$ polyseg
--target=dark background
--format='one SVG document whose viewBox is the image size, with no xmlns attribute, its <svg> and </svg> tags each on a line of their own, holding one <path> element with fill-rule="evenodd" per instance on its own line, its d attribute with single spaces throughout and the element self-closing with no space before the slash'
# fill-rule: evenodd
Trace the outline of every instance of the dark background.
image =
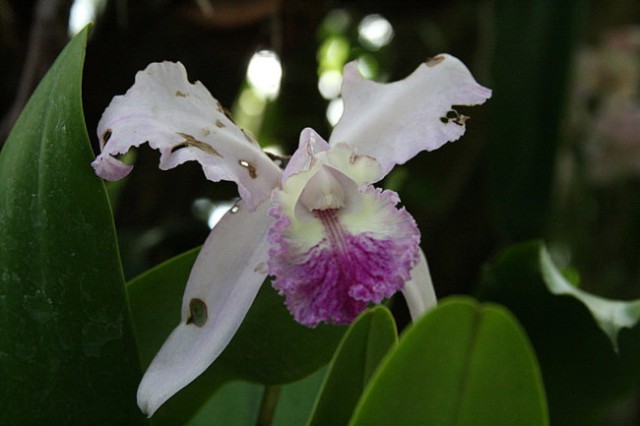
<svg viewBox="0 0 640 426">
<path fill-rule="evenodd" d="M 330 11 L 343 8 L 352 19 L 343 35 L 351 40 L 350 57 L 372 54 L 390 81 L 404 77 L 423 60 L 445 50 L 466 62 L 480 83 L 494 90 L 494 97 L 484 106 L 471 109 L 467 133 L 461 140 L 432 153 L 424 153 L 394 172 L 387 180 L 419 223 L 438 295 L 472 293 L 483 265 L 508 244 L 534 238 L 545 238 L 560 264 L 574 270 L 577 282 L 600 295 L 622 298 L 640 297 L 639 226 L 635 219 L 640 211 L 637 174 L 629 172 L 605 181 L 590 178 L 584 141 L 592 136 L 601 103 L 615 88 L 604 85 L 577 99 L 578 53 L 586 48 L 603 49 L 610 34 L 640 22 L 640 2 L 634 1 L 407 1 L 213 0 L 214 15 L 208 17 L 195 1 L 110 0 L 93 28 L 87 51 L 84 78 L 84 105 L 88 131 L 97 150 L 96 124 L 111 98 L 131 87 L 135 73 L 153 61 L 178 60 L 185 64 L 191 80 L 200 80 L 225 105 L 232 106 L 244 81 L 246 65 L 256 49 L 272 48 L 281 56 L 284 72 L 280 97 L 270 105 L 261 136 L 278 141 L 291 153 L 302 128 L 310 125 L 327 138 L 331 130 L 325 118 L 326 101 L 317 93 L 317 51 L 327 33 L 322 24 Z M 165 173 L 156 169 L 158 154 L 142 147 L 138 152 L 135 172 L 127 179 L 114 203 L 126 273 L 129 278 L 162 260 L 202 243 L 209 229 L 193 215 L 194 199 L 228 200 L 237 194 L 234 185 L 207 182 L 198 166 L 190 163 Z M 66 41 L 70 0 L 33 1 L 0 0 L 0 117 L 4 118 L 0 140 L 4 140 L 16 113 Z M 391 22 L 396 34 L 390 45 L 371 53 L 357 41 L 357 22 L 369 13 L 379 13 Z M 640 50 L 637 45 L 629 53 L 638 58 Z M 576 120 L 576 110 L 586 112 Z"/>
</svg>

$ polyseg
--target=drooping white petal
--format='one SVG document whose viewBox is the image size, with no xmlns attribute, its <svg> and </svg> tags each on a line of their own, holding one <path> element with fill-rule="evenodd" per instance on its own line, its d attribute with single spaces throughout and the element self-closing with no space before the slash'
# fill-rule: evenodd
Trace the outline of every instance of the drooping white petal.
<svg viewBox="0 0 640 426">
<path fill-rule="evenodd" d="M 272 189 L 278 185 L 282 172 L 267 156 L 249 133 L 242 130 L 229 118 L 220 104 L 199 81 L 193 84 L 188 81 L 186 71 L 180 63 L 163 62 L 150 64 L 145 70 L 138 73 L 134 84 L 125 95 L 115 97 L 104 113 L 98 125 L 98 133 L 103 151 L 92 164 L 101 177 L 111 180 L 122 178 L 131 170 L 131 166 L 124 166 L 114 157 L 146 142 L 153 148 L 160 151 L 160 169 L 167 170 L 189 160 L 198 161 L 202 166 L 206 177 L 212 181 L 229 180 L 238 184 L 240 194 L 249 208 L 253 208 L 269 197 Z"/>
<path fill-rule="evenodd" d="M 420 249 L 420 259 L 411 272 L 412 278 L 406 282 L 402 291 L 410 312 L 411 317 L 414 322 L 426 312 L 437 304 L 437 300 L 425 255 Z"/>
<path fill-rule="evenodd" d="M 482 103 L 491 96 L 491 91 L 479 85 L 464 64 L 450 55 L 441 54 L 420 65 L 410 76 L 397 82 L 382 84 L 364 79 L 359 73 L 355 61 L 346 65 L 342 88 L 345 109 L 329 140 L 331 146 L 342 142 L 351 145 L 357 154 L 373 157 L 381 163 L 385 174 L 389 172 L 395 164 L 403 164 L 422 150 L 435 150 L 447 142 L 456 140 L 464 134 L 466 117 L 458 114 L 454 107 L 458 105 L 476 105 Z"/>
<path fill-rule="evenodd" d="M 183 299 L 181 322 L 168 338 L 146 371 L 138 390 L 138 406 L 150 416 L 169 398 L 196 378 L 221 354 L 236 332 L 254 300 L 260 286 L 266 277 L 268 252 L 267 233 L 271 221 L 267 213 L 270 202 L 261 203 L 255 211 L 250 211 L 242 202 L 224 216 L 212 231 L 197 259 L 188 281 Z"/>
</svg>

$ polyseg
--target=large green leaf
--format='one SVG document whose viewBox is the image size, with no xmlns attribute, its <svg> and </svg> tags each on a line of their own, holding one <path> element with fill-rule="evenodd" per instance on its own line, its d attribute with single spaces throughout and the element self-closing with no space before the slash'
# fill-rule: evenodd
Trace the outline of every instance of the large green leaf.
<svg viewBox="0 0 640 426">
<path fill-rule="evenodd" d="M 20 117 L 0 154 L 0 327 L 0 359 L 2 374 L 0 418 L 2 424 L 143 424 L 147 422 L 136 407 L 135 394 L 140 372 L 127 304 L 112 217 L 102 182 L 96 177 L 90 165 L 93 156 L 84 123 L 81 99 L 82 68 L 88 29 L 84 29 L 64 50 L 38 87 Z"/>
<path fill-rule="evenodd" d="M 351 421 L 350 425 L 425 425 L 436 426 L 477 425 L 546 425 L 548 421 L 543 388 L 535 357 L 525 334 L 509 312 L 497 305 L 480 305 L 468 298 L 447 299 L 404 333 L 396 350 L 385 359 L 365 391 Z"/>
<path fill-rule="evenodd" d="M 553 424 L 600 424 L 600 415 L 607 404 L 627 396 L 640 386 L 640 328 L 637 323 L 639 314 L 639 301 L 628 302 L 607 300 L 587 293 L 571 286 L 562 276 L 551 260 L 547 251 L 542 243 L 535 241 L 516 245 L 506 250 L 485 270 L 478 294 L 480 298 L 504 304 L 515 314 L 526 330 L 532 342 L 539 360 L 549 401 L 550 415 Z M 619 349 L 616 353 L 612 344 L 616 340 Z"/>
<path fill-rule="evenodd" d="M 364 389 L 380 362 L 387 352 L 397 344 L 397 333 L 394 319 L 388 309 L 381 305 L 366 312 L 353 324 L 341 342 L 332 361 L 321 392 L 308 425 L 338 425 L 347 424 Z"/>
<path fill-rule="evenodd" d="M 248 314 L 238 332 L 224 352 L 206 372 L 165 404 L 153 417 L 154 424 L 180 425 L 189 420 L 220 386 L 231 380 L 242 380 L 265 384 L 276 384 L 293 382 L 311 374 L 329 361 L 346 328 L 322 325 L 312 330 L 296 323 L 284 306 L 284 301 L 267 282 L 262 287 Z M 169 261 L 133 280 L 127 287 L 143 365 L 147 366 L 168 335 L 179 322 L 182 293 L 197 252 L 193 250 Z"/>
</svg>

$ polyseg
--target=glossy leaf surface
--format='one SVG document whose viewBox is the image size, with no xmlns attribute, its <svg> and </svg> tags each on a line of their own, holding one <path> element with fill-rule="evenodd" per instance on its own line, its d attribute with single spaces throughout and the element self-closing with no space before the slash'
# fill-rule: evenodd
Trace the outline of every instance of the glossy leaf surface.
<svg viewBox="0 0 640 426">
<path fill-rule="evenodd" d="M 397 335 L 395 322 L 389 311 L 384 306 L 378 306 L 364 313 L 351 327 L 345 335 L 334 356 L 313 413 L 308 425 L 347 424 L 357 403 L 359 398 L 382 359 L 397 343 Z"/>
<path fill-rule="evenodd" d="M 386 358 L 366 390 L 351 420 L 351 425 L 476 425 L 516 424 L 521 425 L 544 425 L 548 424 L 544 393 L 536 360 L 529 343 L 521 328 L 508 311 L 496 305 L 481 305 L 470 299 L 447 299 L 423 317 L 402 335 L 397 349 Z"/>
<path fill-rule="evenodd" d="M 81 99 L 82 68 L 88 29 L 84 29 L 63 51 L 36 90 L 20 117 L 0 154 L 0 316 L 0 363 L 2 370 L 0 418 L 2 424 L 70 424 L 85 421 L 95 424 L 146 424 L 135 403 L 135 393 L 141 374 L 136 352 L 111 213 L 103 184 L 90 167 L 93 156 L 85 127 Z"/>
</svg>

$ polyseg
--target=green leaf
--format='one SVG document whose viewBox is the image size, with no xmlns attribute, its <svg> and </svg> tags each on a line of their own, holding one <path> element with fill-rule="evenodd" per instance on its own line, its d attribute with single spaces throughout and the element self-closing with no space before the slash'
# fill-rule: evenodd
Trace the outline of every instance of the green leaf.
<svg viewBox="0 0 640 426">
<path fill-rule="evenodd" d="M 127 289 L 138 345 L 141 362 L 144 368 L 148 366 L 164 341 L 179 321 L 182 296 L 187 278 L 199 251 L 200 248 L 191 250 L 173 258 L 142 274 L 127 283 Z"/>
<path fill-rule="evenodd" d="M 545 283 L 552 294 L 573 296 L 580 301 L 588 308 L 597 324 L 608 336 L 616 353 L 618 349 L 618 334 L 622 328 L 634 328 L 640 319 L 640 299 L 627 302 L 601 298 L 579 289 L 574 286 L 562 275 L 553 262 L 547 249 L 542 244 L 539 255 L 541 269 Z"/>
<path fill-rule="evenodd" d="M 327 368 L 323 368 L 300 381 L 288 384 L 282 386 L 272 425 L 277 426 L 304 425 L 314 407 L 314 403 L 319 392 L 327 373 Z"/>
<path fill-rule="evenodd" d="M 600 417 L 606 405 L 625 397 L 637 390 L 640 382 L 640 327 L 637 323 L 638 313 L 638 301 L 626 302 L 602 299 L 573 287 L 559 272 L 542 243 L 535 241 L 514 246 L 501 253 L 484 272 L 478 295 L 481 299 L 493 301 L 507 306 L 524 326 L 538 356 L 549 401 L 551 424 L 573 424 L 590 425 L 601 424 Z M 618 341 L 619 352 L 615 352 L 611 344 Z"/>
<path fill-rule="evenodd" d="M 223 386 L 188 423 L 188 426 L 252 426 L 256 424 L 257 415 L 260 405 L 261 398 L 264 386 L 238 381 L 236 382 L 228 383 Z"/>
<path fill-rule="evenodd" d="M 141 375 L 131 325 L 111 213 L 103 184 L 95 175 L 90 165 L 94 156 L 89 143 L 82 112 L 81 93 L 82 69 L 88 28 L 70 42 L 41 82 L 20 117 L 0 154 L 0 329 L 0 363 L 2 371 L 0 424 L 73 424 L 79 421 L 95 424 L 146 424 L 136 405 L 136 388 Z"/>
<path fill-rule="evenodd" d="M 541 235 L 548 218 L 556 154 L 567 101 L 566 97 L 572 62 L 581 31 L 585 23 L 589 4 L 589 0 L 534 0 L 525 2 L 503 0 L 495 2 L 493 9 L 493 51 L 491 87 L 495 95 L 488 104 L 491 110 L 490 132 L 488 136 L 489 184 L 494 219 L 498 229 L 506 239 L 520 240 Z"/>
<path fill-rule="evenodd" d="M 509 312 L 497 305 L 481 305 L 468 298 L 454 298 L 446 300 L 419 320 L 402 335 L 397 349 L 386 358 L 372 379 L 354 413 L 351 425 L 465 425 L 548 425 L 545 399 L 537 363 L 525 334 Z"/>
<path fill-rule="evenodd" d="M 279 384 L 297 381 L 317 370 L 329 361 L 345 329 L 341 327 L 322 325 L 312 330 L 297 323 L 285 308 L 283 298 L 266 282 L 262 287 L 240 329 L 224 352 L 205 373 L 167 402 L 153 417 L 154 424 L 176 425 L 184 423 L 190 419 L 220 386 L 231 380 L 242 380 L 266 384 Z M 180 311 L 182 295 L 189 273 L 197 255 L 197 250 L 193 250 L 171 260 L 131 281 L 127 287 L 143 365 L 147 366 L 166 338 L 180 320 Z"/>
<path fill-rule="evenodd" d="M 343 338 L 332 361 L 318 400 L 308 424 L 313 425 L 334 425 L 347 424 L 364 389 L 380 362 L 387 352 L 397 344 L 397 335 L 395 322 L 388 309 L 382 306 L 378 306 L 364 313 L 351 327 Z"/>
<path fill-rule="evenodd" d="M 226 384 L 214 395 L 210 399 L 192 420 L 188 422 L 188 426 L 254 426 L 256 422 L 265 386 L 243 382 L 234 382 Z M 276 409 L 271 424 L 275 426 L 303 425 L 312 409 L 315 398 L 319 391 L 327 370 L 323 368 L 311 375 L 299 381 L 280 386 Z"/>
</svg>

